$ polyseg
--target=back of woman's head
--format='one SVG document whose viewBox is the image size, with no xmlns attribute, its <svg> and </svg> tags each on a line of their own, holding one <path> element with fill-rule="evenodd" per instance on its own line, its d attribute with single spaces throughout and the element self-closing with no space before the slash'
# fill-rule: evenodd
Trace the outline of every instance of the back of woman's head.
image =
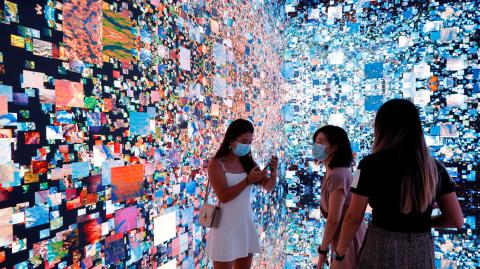
<svg viewBox="0 0 480 269">
<path fill-rule="evenodd" d="M 348 136 L 344 129 L 340 127 L 331 125 L 327 125 L 322 127 L 315 132 L 313 136 L 313 142 L 315 143 L 317 137 L 320 133 L 324 134 L 330 146 L 336 147 L 336 151 L 333 153 L 333 157 L 328 166 L 331 168 L 340 167 L 351 167 L 353 160 L 353 154 Z"/>
<path fill-rule="evenodd" d="M 438 177 L 436 166 L 435 162 L 430 153 L 426 144 L 418 111 L 413 103 L 404 99 L 392 99 L 383 104 L 377 113 L 375 120 L 373 153 L 378 153 L 387 150 L 392 150 L 402 159 L 398 162 L 401 167 L 394 167 L 395 173 L 402 178 L 401 200 L 400 211 L 405 214 L 416 212 L 425 212 L 432 202 L 434 198 Z"/>
<path fill-rule="evenodd" d="M 375 139 L 373 148 L 373 152 L 384 150 L 394 147 L 406 147 L 412 149 L 417 149 L 424 140 L 423 136 L 423 132 L 418 112 L 414 104 L 407 100 L 401 99 L 395 99 L 388 101 L 378 110 L 375 121 L 374 135 Z"/>
<path fill-rule="evenodd" d="M 251 122 L 247 120 L 243 119 L 237 119 L 230 123 L 228 127 L 223 140 L 218 151 L 215 154 L 214 158 L 220 158 L 224 157 L 229 154 L 231 150 L 230 146 L 232 142 L 236 140 L 240 135 L 247 133 L 254 133 L 254 128 Z M 245 156 L 239 158 L 245 171 L 248 173 L 255 165 L 251 152 Z"/>
</svg>

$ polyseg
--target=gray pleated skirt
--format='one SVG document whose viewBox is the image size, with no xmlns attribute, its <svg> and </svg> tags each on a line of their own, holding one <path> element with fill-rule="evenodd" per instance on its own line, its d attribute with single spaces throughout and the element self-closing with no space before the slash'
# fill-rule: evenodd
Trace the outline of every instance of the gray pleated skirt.
<svg viewBox="0 0 480 269">
<path fill-rule="evenodd" d="M 370 223 L 367 232 L 363 247 L 360 253 L 360 269 L 435 269 L 434 246 L 434 240 L 431 232 L 421 233 L 407 233 L 391 232 L 380 228 Z"/>
</svg>

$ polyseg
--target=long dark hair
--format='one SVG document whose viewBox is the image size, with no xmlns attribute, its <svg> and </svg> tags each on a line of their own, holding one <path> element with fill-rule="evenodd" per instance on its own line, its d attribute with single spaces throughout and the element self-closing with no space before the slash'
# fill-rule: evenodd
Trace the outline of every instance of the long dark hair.
<svg viewBox="0 0 480 269">
<path fill-rule="evenodd" d="M 404 99 L 393 99 L 382 105 L 377 113 L 375 120 L 373 154 L 378 153 L 390 149 L 395 151 L 399 159 L 394 170 L 395 174 L 403 178 L 401 189 L 401 198 L 400 211 L 404 214 L 415 212 L 425 212 L 433 201 L 438 180 L 437 168 L 434 160 L 430 153 L 426 144 L 422 127 L 418 111 L 413 103 Z"/>
<path fill-rule="evenodd" d="M 321 133 L 325 134 L 326 138 L 328 142 L 331 146 L 337 146 L 337 150 L 333 155 L 332 159 L 328 166 L 332 169 L 338 167 L 351 167 L 353 160 L 353 154 L 348 136 L 344 129 L 337 126 L 327 125 L 322 127 L 315 132 L 313 136 L 313 142 L 315 143 L 317 136 Z"/>
<path fill-rule="evenodd" d="M 231 123 L 227 129 L 223 140 L 218 151 L 215 154 L 214 158 L 219 159 L 229 154 L 231 150 L 230 147 L 231 142 L 237 139 L 241 135 L 247 133 L 254 133 L 254 128 L 251 122 L 247 120 L 241 119 L 237 119 Z M 256 165 L 253 159 L 251 152 L 244 156 L 239 158 L 243 168 L 244 168 L 245 172 L 249 173 L 251 169 L 253 169 Z"/>
</svg>

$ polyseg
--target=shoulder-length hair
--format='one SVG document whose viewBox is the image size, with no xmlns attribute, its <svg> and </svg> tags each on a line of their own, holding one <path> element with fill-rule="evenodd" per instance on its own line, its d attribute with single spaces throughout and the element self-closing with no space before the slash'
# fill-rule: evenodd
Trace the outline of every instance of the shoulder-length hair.
<svg viewBox="0 0 480 269">
<path fill-rule="evenodd" d="M 247 120 L 241 119 L 237 119 L 231 123 L 227 129 L 223 140 L 219 148 L 214 157 L 215 159 L 220 159 L 230 153 L 231 149 L 230 144 L 240 136 L 246 133 L 254 133 L 254 128 L 251 122 Z M 240 157 L 240 161 L 245 172 L 249 173 L 251 169 L 253 169 L 256 165 L 253 159 L 251 152 L 246 155 L 247 156 Z"/>
<path fill-rule="evenodd" d="M 348 136 L 344 129 L 337 126 L 327 125 L 322 127 L 315 132 L 313 136 L 313 143 L 315 143 L 317 137 L 321 132 L 325 135 L 328 142 L 331 146 L 337 146 L 337 150 L 334 152 L 333 157 L 329 164 L 329 168 L 344 167 L 351 167 L 353 160 L 353 154 Z"/>
<path fill-rule="evenodd" d="M 401 192 L 400 213 L 407 214 L 414 212 L 425 212 L 432 203 L 435 195 L 438 178 L 437 168 L 426 144 L 418 111 L 413 103 L 404 99 L 393 99 L 382 105 L 376 115 L 374 127 L 374 137 L 373 154 L 391 149 L 395 151 L 398 155 L 399 160 L 393 170 L 398 176 L 402 177 Z"/>
</svg>

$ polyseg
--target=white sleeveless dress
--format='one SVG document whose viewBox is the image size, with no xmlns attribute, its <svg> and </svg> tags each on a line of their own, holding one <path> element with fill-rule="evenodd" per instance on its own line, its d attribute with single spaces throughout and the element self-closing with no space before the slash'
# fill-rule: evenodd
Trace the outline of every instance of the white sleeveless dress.
<svg viewBox="0 0 480 269">
<path fill-rule="evenodd" d="M 226 203 L 221 203 L 221 218 L 218 228 L 211 228 L 208 234 L 207 241 L 206 254 L 211 260 L 221 262 L 227 262 L 246 257 L 251 253 L 260 253 L 261 250 L 259 242 L 259 237 L 253 219 L 253 213 L 250 201 L 250 194 L 252 186 L 249 186 L 234 199 Z M 225 172 L 225 176 L 227 181 L 227 187 L 231 187 L 241 182 L 248 175 L 245 173 L 236 174 Z"/>
</svg>

